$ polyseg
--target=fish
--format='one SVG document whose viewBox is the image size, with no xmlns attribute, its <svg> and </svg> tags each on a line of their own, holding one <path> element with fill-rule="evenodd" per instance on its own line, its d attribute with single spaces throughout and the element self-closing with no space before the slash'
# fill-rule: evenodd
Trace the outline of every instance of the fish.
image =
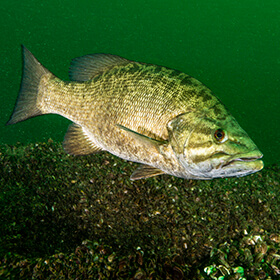
<svg viewBox="0 0 280 280">
<path fill-rule="evenodd" d="M 61 80 L 42 65 L 28 49 L 22 45 L 23 69 L 21 86 L 14 110 L 6 125 L 11 125 L 39 115 L 50 114 L 58 114 L 72 121 L 64 138 L 63 147 L 66 153 L 73 155 L 86 155 L 106 151 L 125 160 L 136 162 L 140 164 L 132 174 L 130 180 L 144 179 L 163 174 L 167 174 L 182 178 L 189 179 L 207 180 L 216 178 L 245 176 L 261 170 L 265 164 L 261 159 L 263 155 L 254 143 L 222 103 L 209 88 L 195 78 L 180 71 L 161 66 L 129 60 L 116 55 L 102 53 L 85 55 L 72 60 L 69 71 L 70 81 Z"/>
</svg>

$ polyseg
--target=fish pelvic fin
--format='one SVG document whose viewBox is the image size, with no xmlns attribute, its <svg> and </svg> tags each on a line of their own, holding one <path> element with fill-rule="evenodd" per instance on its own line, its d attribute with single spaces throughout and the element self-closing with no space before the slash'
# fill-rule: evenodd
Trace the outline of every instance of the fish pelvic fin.
<svg viewBox="0 0 280 280">
<path fill-rule="evenodd" d="M 77 124 L 73 123 L 69 127 L 64 139 L 63 143 L 63 147 L 66 153 L 73 155 L 87 155 L 89 154 L 101 152 L 103 149 L 97 146 L 92 142 L 87 134 L 83 128 L 83 127 Z"/>
<path fill-rule="evenodd" d="M 43 114 L 40 109 L 38 105 L 39 87 L 41 79 L 44 75 L 49 74 L 54 75 L 44 67 L 34 56 L 27 48 L 22 45 L 23 69 L 20 91 L 17 99 L 15 107 L 10 119 L 7 123 L 7 125 L 14 124 L 39 115 Z"/>
<path fill-rule="evenodd" d="M 145 165 L 141 164 L 133 173 L 130 178 L 131 180 L 135 180 L 144 179 L 159 175 L 164 174 L 165 174 L 165 172 L 157 168 L 147 165 Z"/>
</svg>

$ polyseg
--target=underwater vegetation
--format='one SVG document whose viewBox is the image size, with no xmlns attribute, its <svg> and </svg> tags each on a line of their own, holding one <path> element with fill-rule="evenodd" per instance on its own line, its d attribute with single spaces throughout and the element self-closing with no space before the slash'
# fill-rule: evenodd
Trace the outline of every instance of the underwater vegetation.
<svg viewBox="0 0 280 280">
<path fill-rule="evenodd" d="M 2 145 L 0 152 L 0 279 L 280 279 L 280 165 L 267 166 L 261 172 L 240 178 L 217 179 L 210 181 L 186 180 L 167 175 L 163 175 L 144 180 L 130 181 L 129 175 L 138 164 L 124 161 L 107 153 L 80 157 L 71 156 L 64 153 L 61 145 L 50 140 L 46 143 L 24 145 L 19 143 L 15 145 Z"/>
</svg>

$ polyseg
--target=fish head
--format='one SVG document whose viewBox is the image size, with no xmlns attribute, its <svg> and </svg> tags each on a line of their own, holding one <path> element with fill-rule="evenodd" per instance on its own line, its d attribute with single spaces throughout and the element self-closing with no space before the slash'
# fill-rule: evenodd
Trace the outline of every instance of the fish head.
<svg viewBox="0 0 280 280">
<path fill-rule="evenodd" d="M 255 144 L 237 122 L 232 115 L 226 112 L 218 117 L 210 112 L 190 112 L 180 115 L 172 120 L 168 124 L 169 140 L 173 150 L 180 164 L 184 168 L 191 178 L 196 179 L 209 179 L 221 177 L 231 177 L 235 176 L 240 177 L 256 172 L 262 169 L 264 165 L 260 158 L 263 156 Z"/>
</svg>

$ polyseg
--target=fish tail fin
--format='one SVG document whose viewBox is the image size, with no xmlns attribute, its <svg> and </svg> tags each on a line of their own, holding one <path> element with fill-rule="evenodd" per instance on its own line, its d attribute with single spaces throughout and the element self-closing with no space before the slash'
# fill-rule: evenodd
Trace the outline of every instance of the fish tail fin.
<svg viewBox="0 0 280 280">
<path fill-rule="evenodd" d="M 51 74 L 34 56 L 29 50 L 22 45 L 23 69 L 21 85 L 19 93 L 15 107 L 10 119 L 7 123 L 7 125 L 14 124 L 36 116 L 44 114 L 40 109 L 38 99 L 39 95 L 39 87 L 41 79 L 45 74 Z"/>
</svg>

